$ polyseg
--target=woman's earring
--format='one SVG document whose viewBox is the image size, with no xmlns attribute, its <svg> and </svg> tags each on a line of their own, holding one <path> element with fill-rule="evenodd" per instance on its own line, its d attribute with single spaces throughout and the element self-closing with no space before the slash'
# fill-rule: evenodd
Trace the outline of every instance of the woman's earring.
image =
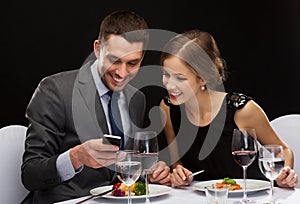
<svg viewBox="0 0 300 204">
<path fill-rule="evenodd" d="M 171 102 L 170 97 L 168 96 L 164 96 L 164 101 L 166 105 L 170 106 Z"/>
<path fill-rule="evenodd" d="M 201 85 L 201 90 L 204 91 L 206 90 L 206 86 L 204 84 L 202 87 Z"/>
</svg>

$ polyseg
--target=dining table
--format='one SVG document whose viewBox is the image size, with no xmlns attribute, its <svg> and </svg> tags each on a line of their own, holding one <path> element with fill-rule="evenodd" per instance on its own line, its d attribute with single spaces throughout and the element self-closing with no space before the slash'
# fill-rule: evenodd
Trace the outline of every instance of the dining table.
<svg viewBox="0 0 300 204">
<path fill-rule="evenodd" d="M 168 193 L 159 196 L 151 197 L 150 200 L 152 204 L 168 204 L 166 203 L 175 204 L 195 204 L 206 203 L 205 191 L 196 190 L 194 187 L 195 181 L 191 185 L 182 187 L 171 187 Z M 300 188 L 292 188 L 294 189 L 286 188 L 274 187 L 274 199 L 278 202 L 284 204 L 295 204 L 300 203 Z M 270 199 L 270 189 L 266 189 L 253 192 L 247 194 L 249 199 L 255 200 L 257 204 L 261 204 Z M 127 203 L 126 196 L 122 199 L 105 198 L 101 197 L 86 201 L 84 204 L 104 204 Z M 243 193 L 233 194 L 228 194 L 227 204 L 231 204 L 237 201 L 242 199 Z M 55 204 L 75 204 L 80 201 L 85 199 L 91 195 L 78 198 L 64 201 Z M 132 199 L 132 203 L 145 203 L 145 198 L 138 198 Z"/>
</svg>

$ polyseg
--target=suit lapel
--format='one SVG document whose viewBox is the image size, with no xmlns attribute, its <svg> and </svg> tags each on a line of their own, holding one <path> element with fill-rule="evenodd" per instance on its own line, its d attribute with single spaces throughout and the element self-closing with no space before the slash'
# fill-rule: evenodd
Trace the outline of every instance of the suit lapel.
<svg viewBox="0 0 300 204">
<path fill-rule="evenodd" d="M 103 133 L 108 134 L 109 134 L 108 127 L 105 115 L 101 101 L 98 92 L 97 93 L 95 97 L 95 110 L 97 118 L 98 123 Z"/>
<path fill-rule="evenodd" d="M 140 94 L 137 89 L 133 88 L 132 86 L 128 84 L 124 90 L 124 94 L 126 99 L 127 106 L 128 108 L 131 126 L 131 133 L 129 136 L 125 149 L 130 149 L 132 148 L 133 140 L 135 132 L 140 131 L 142 127 L 143 129 L 144 115 L 145 108 L 144 103 L 144 101 Z"/>
<path fill-rule="evenodd" d="M 90 67 L 92 62 L 85 64 L 81 69 L 80 69 L 78 74 L 79 90 L 81 96 L 89 113 L 88 113 L 92 119 L 94 124 L 98 127 L 97 135 L 93 136 L 93 137 L 97 138 L 104 133 L 108 133 L 108 128 L 105 115 L 103 109 L 99 95 L 96 88 L 94 80 L 91 73 Z M 94 122 L 97 121 L 99 122 Z"/>
<path fill-rule="evenodd" d="M 130 107 L 131 101 L 130 101 L 132 98 L 133 94 L 128 88 L 128 84 L 127 86 L 124 90 L 124 94 L 126 99 L 127 108 L 128 106 L 129 115 L 132 121 L 135 122 L 136 120 L 135 109 Z"/>
<path fill-rule="evenodd" d="M 143 94 L 137 89 L 128 84 L 124 92 L 126 99 L 127 107 L 128 105 L 129 114 L 133 123 L 138 126 L 137 129 L 143 128 L 144 121 L 145 107 L 145 99 Z"/>
<path fill-rule="evenodd" d="M 91 71 L 91 64 L 94 62 L 89 62 L 82 66 L 83 67 L 79 70 L 78 77 L 76 83 L 78 87 L 78 96 L 81 102 L 77 104 L 83 111 L 79 114 L 77 116 L 85 119 L 80 121 L 83 123 L 77 125 L 82 126 L 82 134 L 86 136 L 85 140 L 102 137 L 103 133 L 108 133 L 108 127 L 105 115 L 99 95 L 97 91 L 96 87 Z M 135 132 L 143 125 L 143 121 L 144 107 L 141 102 L 140 98 L 135 96 L 135 89 L 128 84 L 124 90 L 124 92 L 131 122 L 133 123 L 130 137 L 133 137 Z"/>
</svg>

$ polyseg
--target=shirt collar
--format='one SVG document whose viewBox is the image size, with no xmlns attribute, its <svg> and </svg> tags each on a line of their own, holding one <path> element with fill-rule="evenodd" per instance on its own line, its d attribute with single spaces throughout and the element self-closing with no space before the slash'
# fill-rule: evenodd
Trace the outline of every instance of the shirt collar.
<svg viewBox="0 0 300 204">
<path fill-rule="evenodd" d="M 98 71 L 97 66 L 98 68 L 98 60 L 94 60 L 96 61 L 92 64 L 91 68 L 91 72 L 95 82 L 97 89 L 98 92 L 100 96 L 101 97 L 106 94 L 109 90 L 104 84 L 101 79 L 100 74 Z"/>
</svg>

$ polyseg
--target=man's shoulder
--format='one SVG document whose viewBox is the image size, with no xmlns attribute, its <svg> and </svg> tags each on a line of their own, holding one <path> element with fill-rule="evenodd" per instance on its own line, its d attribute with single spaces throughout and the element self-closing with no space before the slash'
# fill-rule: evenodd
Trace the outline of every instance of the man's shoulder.
<svg viewBox="0 0 300 204">
<path fill-rule="evenodd" d="M 76 77 L 78 73 L 78 69 L 74 69 L 76 70 L 71 70 L 63 71 L 49 75 L 43 78 L 42 80 L 64 80 L 74 78 Z"/>
<path fill-rule="evenodd" d="M 43 80 L 47 80 L 70 81 L 74 81 L 77 77 L 77 76 L 80 72 L 83 73 L 90 73 L 89 69 L 92 63 L 93 63 L 92 61 L 88 61 L 88 62 L 84 64 L 80 67 L 75 69 L 71 69 L 67 70 L 52 74 L 53 75 L 48 75 L 48 76 L 42 79 Z"/>
<path fill-rule="evenodd" d="M 139 91 L 140 93 L 140 90 L 130 84 L 127 84 L 125 89 L 131 92 L 134 92 Z"/>
<path fill-rule="evenodd" d="M 125 95 L 133 95 L 137 97 L 142 97 L 144 98 L 145 96 L 143 92 L 135 87 L 129 84 L 128 83 L 125 89 L 124 88 Z"/>
<path fill-rule="evenodd" d="M 75 81 L 78 74 L 78 70 L 67 70 L 69 71 L 64 71 L 49 75 L 45 77 L 40 81 L 38 86 L 38 90 L 45 90 L 49 89 L 50 90 L 54 89 L 58 89 L 62 91 L 64 90 L 68 90 L 72 87 L 74 86 Z"/>
</svg>

